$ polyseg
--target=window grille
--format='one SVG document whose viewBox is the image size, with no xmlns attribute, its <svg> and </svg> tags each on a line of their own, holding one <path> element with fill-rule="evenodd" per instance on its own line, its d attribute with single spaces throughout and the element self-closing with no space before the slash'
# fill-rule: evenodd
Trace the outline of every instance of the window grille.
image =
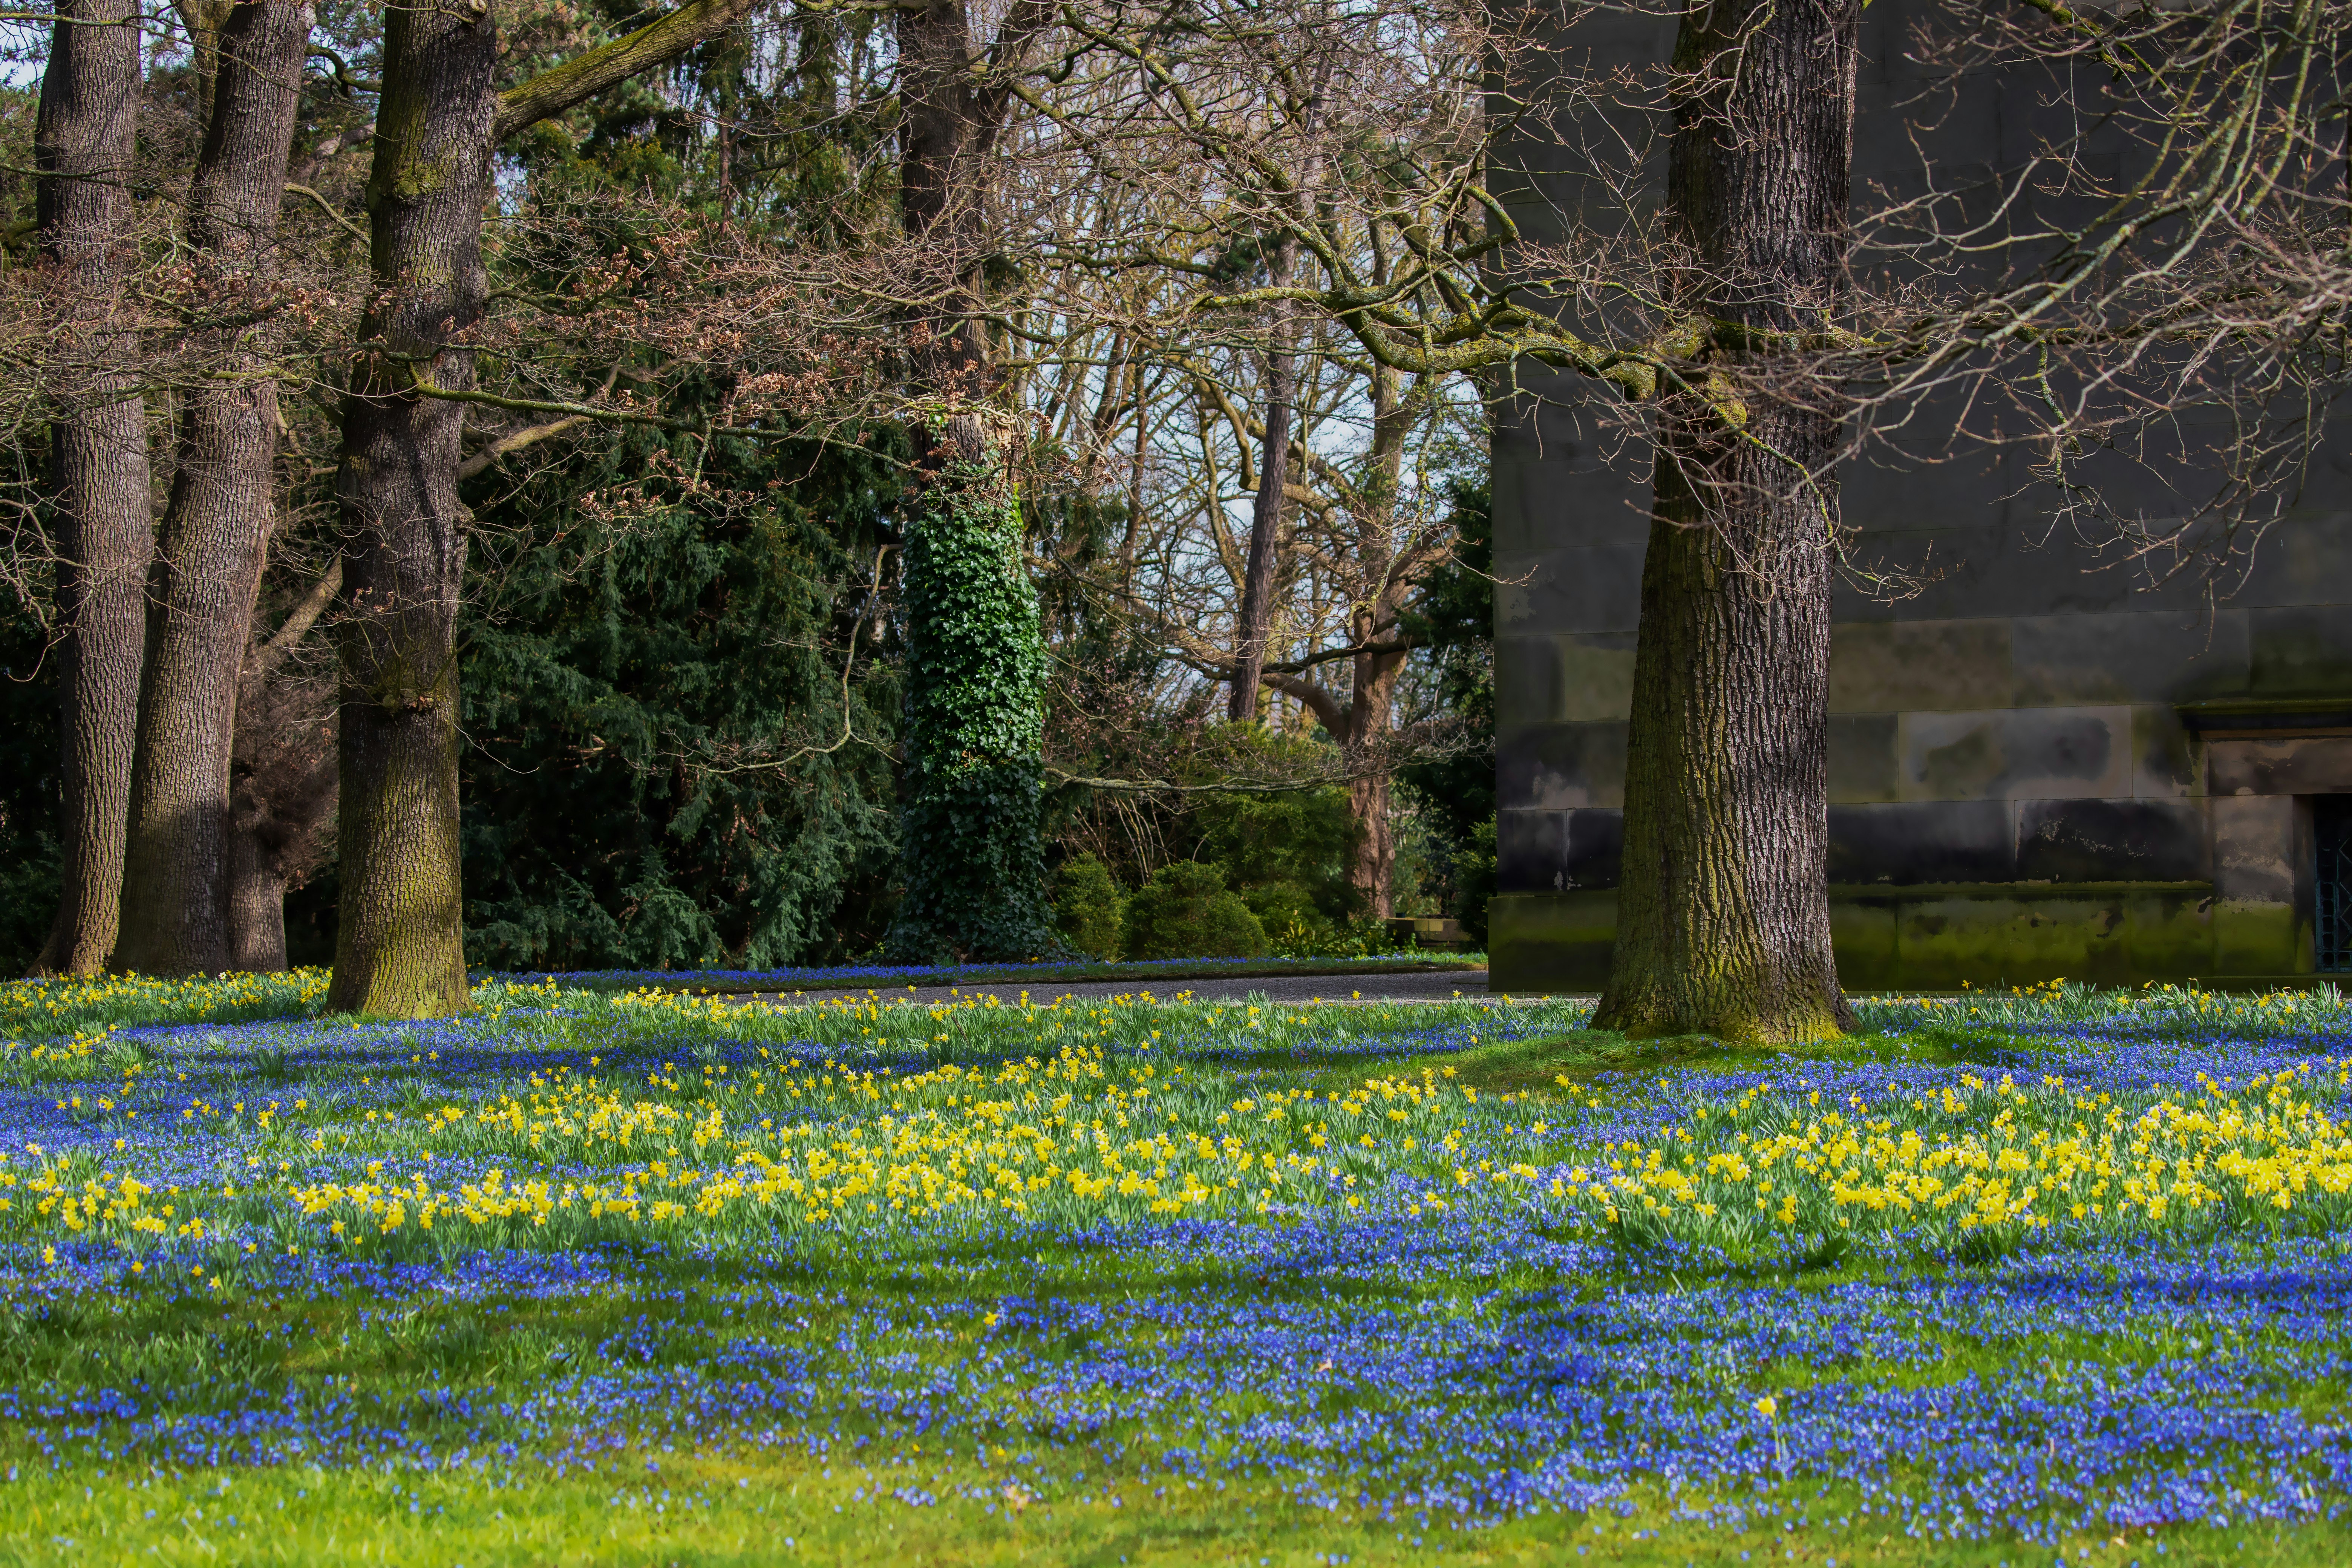
<svg viewBox="0 0 2352 1568">
<path fill-rule="evenodd" d="M 2315 907 L 2315 968 L 2321 973 L 2352 973 L 2352 796 L 2323 796 L 2314 801 L 2314 825 L 2317 853 Z"/>
</svg>

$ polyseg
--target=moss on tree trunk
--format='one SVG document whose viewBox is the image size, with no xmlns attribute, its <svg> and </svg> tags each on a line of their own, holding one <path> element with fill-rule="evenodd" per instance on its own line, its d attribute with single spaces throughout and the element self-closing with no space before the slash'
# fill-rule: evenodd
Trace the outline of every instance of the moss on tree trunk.
<svg viewBox="0 0 2352 1568">
<path fill-rule="evenodd" d="M 1637 1035 L 1708 1033 L 1737 1039 L 1785 1043 L 1835 1036 L 1852 1024 L 1832 957 L 1826 881 L 1828 661 L 1837 510 L 1838 415 L 1815 388 L 1800 396 L 1751 392 L 1739 419 L 1697 391 L 1667 395 L 1657 411 L 1654 515 L 1643 583 L 1625 800 L 1625 842 L 1612 971 L 1595 1024 Z M 1844 293 L 1857 9 L 1849 0 L 1746 1 L 1686 11 L 1675 51 L 1681 88 L 1669 177 L 1669 221 L 1693 258 L 1682 301 L 1694 312 L 1756 328 L 1818 326 Z"/>
<path fill-rule="evenodd" d="M 409 1018 L 461 1013 L 470 1005 L 463 953 L 457 769 L 459 678 L 456 633 L 467 546 L 467 513 L 457 496 L 463 405 L 423 394 L 421 382 L 457 391 L 473 385 L 472 354 L 459 344 L 484 312 L 488 290 L 479 235 L 490 162 L 497 36 L 488 6 L 388 9 L 373 166 L 367 192 L 376 300 L 364 319 L 346 405 L 339 493 L 346 535 L 342 582 L 352 607 L 338 627 L 341 661 L 339 836 L 341 898 L 330 1008 Z"/>
</svg>

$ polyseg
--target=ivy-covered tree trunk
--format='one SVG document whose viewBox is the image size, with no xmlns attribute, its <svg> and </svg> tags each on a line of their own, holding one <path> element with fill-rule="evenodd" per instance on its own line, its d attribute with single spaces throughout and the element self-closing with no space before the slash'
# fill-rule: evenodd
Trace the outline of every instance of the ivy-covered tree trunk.
<svg viewBox="0 0 2352 1568">
<path fill-rule="evenodd" d="M 105 967 L 116 941 L 144 624 L 144 583 L 152 549 L 147 432 L 123 291 L 133 215 L 131 189 L 141 88 L 139 9 L 123 0 L 59 0 L 36 121 L 37 237 L 55 317 L 48 387 L 58 405 L 52 418 L 51 495 L 56 529 L 63 760 L 62 886 L 58 915 L 34 973 L 90 974 Z"/>
<path fill-rule="evenodd" d="M 962 412 L 924 437 L 930 472 L 918 489 L 901 570 L 908 641 L 901 858 L 904 892 L 887 945 L 898 962 L 1023 959 L 1061 952 L 1044 884 L 1041 784 L 1045 658 L 1039 609 L 1024 565 L 1018 505 L 999 439 L 983 414 Z M 922 0 L 897 13 L 901 83 L 900 213 L 904 233 L 920 247 L 929 298 L 907 319 L 917 393 L 948 408 L 986 406 L 1001 388 L 981 316 L 987 161 L 1013 99 L 1010 85 L 1023 52 L 1055 16 L 1045 0 L 1017 0 L 998 23 L 992 48 L 977 52 L 966 0 Z"/>
<path fill-rule="evenodd" d="M 946 461 L 923 490 L 903 561 L 901 595 L 908 637 L 901 861 L 906 888 L 887 944 L 896 963 L 1020 961 L 1060 952 L 1045 891 L 1041 812 L 1042 742 L 1045 667 L 1037 600 L 1024 568 L 1017 500 L 996 440 L 979 416 L 953 418 L 940 450 Z"/>
<path fill-rule="evenodd" d="M 457 496 L 463 405 L 424 394 L 419 384 L 463 391 L 473 384 L 473 355 L 461 344 L 485 310 L 488 287 L 480 246 L 481 207 L 488 195 L 498 39 L 488 8 L 388 7 L 373 164 L 368 189 L 375 301 L 365 317 L 346 405 L 339 493 L 344 521 L 343 584 L 352 607 L 338 626 L 341 664 L 337 951 L 329 1008 L 408 1018 L 463 1013 L 470 1004 L 463 952 L 458 816 L 458 663 L 456 633 L 467 542 L 467 513 Z"/>
<path fill-rule="evenodd" d="M 1643 1036 L 1692 1033 L 1782 1044 L 1835 1036 L 1853 1022 L 1835 974 L 1826 889 L 1826 724 L 1839 423 L 1833 409 L 1755 395 L 1737 428 L 1698 394 L 1666 397 L 1658 412 L 1654 518 L 1643 577 L 1625 795 L 1625 837 L 1613 969 L 1594 1024 Z M 1669 171 L 1669 219 L 1694 258 L 1688 309 L 1744 328 L 1787 331 L 1819 328 L 1846 290 L 1849 175 L 1859 6 L 1852 0 L 1742 1 L 1687 10 L 1675 56 L 1685 83 Z"/>
<path fill-rule="evenodd" d="M 209 122 L 187 202 L 190 258 L 226 325 L 209 330 L 219 341 L 220 374 L 183 395 L 175 473 L 161 533 L 139 712 L 118 965 L 153 973 L 215 973 L 232 964 L 228 879 L 231 753 L 236 699 L 275 505 L 275 462 L 280 426 L 268 335 L 277 229 L 313 15 L 308 0 L 256 0 L 229 9 L 210 42 Z"/>
</svg>

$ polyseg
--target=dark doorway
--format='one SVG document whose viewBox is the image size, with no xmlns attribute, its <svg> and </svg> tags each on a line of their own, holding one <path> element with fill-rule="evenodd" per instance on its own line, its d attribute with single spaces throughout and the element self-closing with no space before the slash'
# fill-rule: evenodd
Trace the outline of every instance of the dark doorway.
<svg viewBox="0 0 2352 1568">
<path fill-rule="evenodd" d="M 2315 969 L 2322 973 L 2352 973 L 2352 796 L 2319 796 L 2312 802 L 2316 858 L 2315 887 Z"/>
</svg>

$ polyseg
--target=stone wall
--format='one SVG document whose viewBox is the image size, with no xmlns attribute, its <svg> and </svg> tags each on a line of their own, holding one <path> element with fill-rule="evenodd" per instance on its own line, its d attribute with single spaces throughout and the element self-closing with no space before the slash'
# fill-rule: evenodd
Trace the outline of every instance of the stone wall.
<svg viewBox="0 0 2352 1568">
<path fill-rule="evenodd" d="M 2193 574 L 2156 588 L 2047 516 L 2021 452 L 1925 450 L 1916 461 L 1857 468 L 1844 477 L 1844 517 L 1861 531 L 1856 563 L 1924 577 L 1916 595 L 1894 601 L 1842 592 L 1832 662 L 1830 876 L 1842 976 L 1853 989 L 1998 984 L 2064 976 L 2110 981 L 2285 977 L 2311 971 L 2311 797 L 2352 792 L 2352 466 L 2338 445 L 2219 599 Z M 1625 735 L 1648 500 L 1640 453 L 1572 379 L 1530 371 L 1494 437 L 1501 892 L 1492 921 L 1496 989 L 1595 989 L 1605 976 L 1618 868 Z M 1940 168 L 1998 166 L 2031 145 L 2043 96 L 2000 80 L 1973 80 L 1923 110 L 1920 73 L 1901 62 L 1909 14 L 1885 0 L 1869 10 L 1857 180 L 1916 184 L 1920 156 Z M 1587 198 L 1585 175 L 1553 149 L 1519 150 L 1515 207 L 1532 231 Z M 1671 41 L 1670 24 L 1618 16 L 1574 35 L 1602 58 L 1656 58 Z"/>
</svg>

